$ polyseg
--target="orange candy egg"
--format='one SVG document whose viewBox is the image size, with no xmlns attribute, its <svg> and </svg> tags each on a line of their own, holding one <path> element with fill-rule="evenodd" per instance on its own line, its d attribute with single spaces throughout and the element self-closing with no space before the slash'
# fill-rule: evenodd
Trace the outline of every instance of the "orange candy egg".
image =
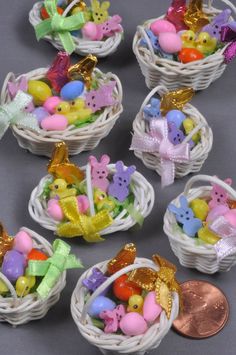
<svg viewBox="0 0 236 355">
<path fill-rule="evenodd" d="M 194 48 L 183 48 L 179 53 L 179 55 L 178 56 L 180 61 L 185 64 L 191 62 L 192 62 L 203 59 L 204 57 L 204 56 L 201 52 Z"/>
<path fill-rule="evenodd" d="M 41 251 L 37 249 L 32 249 L 30 253 L 27 255 L 27 259 L 30 260 L 47 260 L 48 258 L 48 256 Z"/>
<path fill-rule="evenodd" d="M 142 291 L 142 289 L 137 286 L 133 283 L 128 281 L 128 277 L 127 275 L 123 275 L 121 276 L 113 282 L 113 290 L 114 294 L 119 300 L 127 302 L 131 296 L 136 295 L 140 295 Z"/>
<path fill-rule="evenodd" d="M 43 20 L 44 18 L 44 20 L 49 18 L 50 17 L 45 7 L 42 7 L 41 12 L 41 16 Z M 57 6 L 57 10 L 58 14 L 62 15 L 64 11 L 62 8 L 58 7 Z"/>
</svg>

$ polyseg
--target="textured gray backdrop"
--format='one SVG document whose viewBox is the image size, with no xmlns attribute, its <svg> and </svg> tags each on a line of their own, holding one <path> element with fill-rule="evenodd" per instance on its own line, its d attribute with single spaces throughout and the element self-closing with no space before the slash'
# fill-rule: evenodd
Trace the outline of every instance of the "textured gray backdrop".
<svg viewBox="0 0 236 355">
<path fill-rule="evenodd" d="M 113 162 L 121 158 L 127 164 L 135 164 L 140 172 L 153 184 L 156 194 L 155 206 L 151 214 L 146 220 L 142 230 L 134 233 L 130 232 L 113 234 L 102 244 L 88 245 L 79 239 L 71 241 L 74 252 L 81 257 L 86 268 L 114 255 L 125 242 L 136 242 L 140 256 L 149 257 L 156 251 L 178 265 L 178 280 L 199 279 L 208 280 L 221 288 L 227 296 L 231 310 L 229 320 L 225 328 L 217 335 L 209 339 L 197 341 L 183 338 L 171 330 L 155 353 L 161 355 L 172 354 L 211 355 L 225 353 L 229 355 L 235 354 L 236 298 L 235 269 L 227 273 L 207 276 L 198 272 L 182 268 L 170 249 L 168 241 L 162 230 L 163 215 L 169 202 L 177 195 L 183 191 L 184 185 L 189 177 L 178 181 L 172 186 L 164 190 L 161 189 L 159 176 L 145 168 L 141 162 L 129 150 L 132 122 L 143 100 L 148 93 L 143 77 L 131 49 L 132 39 L 137 25 L 149 18 L 157 17 L 165 11 L 170 1 L 158 0 L 112 0 L 112 13 L 118 13 L 122 16 L 125 30 L 125 39 L 115 54 L 110 58 L 100 61 L 99 67 L 106 71 L 111 70 L 120 77 L 124 88 L 124 112 L 111 133 L 93 153 L 99 157 L 102 153 L 109 153 Z M 67 286 L 56 306 L 51 309 L 45 318 L 14 329 L 5 323 L 0 325 L 1 354 L 21 355 L 25 354 L 38 355 L 72 355 L 99 354 L 99 350 L 91 346 L 80 336 L 70 314 L 70 300 L 71 294 L 82 271 L 68 271 Z M 35 230 L 52 242 L 54 238 L 52 233 L 42 228 L 30 219 L 27 208 L 31 191 L 46 172 L 47 159 L 35 156 L 19 148 L 15 139 L 9 130 L 0 143 L 0 198 L 1 218 L 10 234 L 15 234 L 20 226 L 26 226 Z M 214 132 L 214 147 L 209 157 L 201 172 L 210 175 L 216 174 L 222 178 L 231 177 L 235 179 L 236 172 L 235 163 L 236 148 L 235 141 L 236 81 L 235 83 L 236 60 L 226 71 L 223 77 L 204 92 L 198 92 L 192 102 L 206 117 Z M 16 73 L 24 73 L 32 69 L 49 65 L 57 51 L 48 43 L 43 41 L 37 43 L 33 30 L 28 22 L 28 13 L 34 2 L 33 0 L 1 0 L 0 25 L 0 79 L 2 83 L 5 76 L 10 70 Z M 90 153 L 88 151 L 72 159 L 81 165 L 85 163 Z"/>
</svg>

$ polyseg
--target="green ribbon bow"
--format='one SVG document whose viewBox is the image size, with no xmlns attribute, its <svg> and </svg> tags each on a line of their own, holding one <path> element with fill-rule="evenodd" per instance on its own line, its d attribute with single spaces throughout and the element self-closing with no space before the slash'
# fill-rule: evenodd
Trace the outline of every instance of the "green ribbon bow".
<svg viewBox="0 0 236 355">
<path fill-rule="evenodd" d="M 16 125 L 25 128 L 33 130 L 37 132 L 41 132 L 40 131 L 38 123 L 36 116 L 23 110 L 32 102 L 32 97 L 29 95 L 19 90 L 14 99 L 9 103 L 0 106 L 0 140 L 10 125 Z"/>
<path fill-rule="evenodd" d="M 57 0 L 45 0 L 44 5 L 48 14 L 51 18 L 44 20 L 34 27 L 35 29 L 37 40 L 39 40 L 49 34 L 56 34 L 58 35 L 63 46 L 66 52 L 70 54 L 75 50 L 75 45 L 72 36 L 70 32 L 76 30 L 80 29 L 85 23 L 85 19 L 83 13 L 79 12 L 74 15 L 66 17 L 57 13 Z"/>
<path fill-rule="evenodd" d="M 46 260 L 30 260 L 27 267 L 26 274 L 29 276 L 44 276 L 42 281 L 36 290 L 41 298 L 46 298 L 49 294 L 52 289 L 55 285 L 63 272 L 67 269 L 78 268 L 82 268 L 83 266 L 76 256 L 70 253 L 71 248 L 68 244 L 61 240 L 56 239 L 53 244 L 53 250 L 54 252 L 52 256 Z"/>
</svg>

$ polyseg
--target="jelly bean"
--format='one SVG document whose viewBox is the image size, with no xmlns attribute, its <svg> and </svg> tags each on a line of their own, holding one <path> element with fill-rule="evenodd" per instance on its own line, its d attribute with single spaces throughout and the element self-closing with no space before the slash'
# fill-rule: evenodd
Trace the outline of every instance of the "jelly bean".
<svg viewBox="0 0 236 355">
<path fill-rule="evenodd" d="M 8 287 L 3 280 L 0 279 L 0 295 L 3 295 L 9 292 L 9 288 Z"/>
<path fill-rule="evenodd" d="M 185 64 L 191 62 L 203 59 L 204 57 L 204 56 L 201 52 L 194 48 L 183 48 L 180 52 L 178 56 L 180 61 Z"/>
<path fill-rule="evenodd" d="M 55 113 L 55 108 L 61 103 L 61 99 L 57 96 L 51 96 L 53 97 L 49 97 L 44 103 L 43 107 L 51 114 Z"/>
<path fill-rule="evenodd" d="M 15 236 L 13 243 L 13 248 L 19 252 L 23 254 L 27 254 L 32 250 L 33 246 L 33 242 L 32 238 L 27 232 L 23 231 L 19 231 Z"/>
<path fill-rule="evenodd" d="M 41 121 L 45 118 L 49 116 L 49 112 L 43 107 L 37 107 L 37 109 L 36 107 L 32 113 L 36 116 L 36 117 L 38 121 L 39 124 L 41 124 Z"/>
<path fill-rule="evenodd" d="M 205 242 L 205 243 L 213 245 L 217 243 L 221 238 L 215 234 L 215 233 L 210 230 L 209 230 L 208 226 L 204 226 L 198 230 L 198 238 Z"/>
<path fill-rule="evenodd" d="M 194 213 L 194 215 L 195 217 L 201 219 L 199 220 L 205 221 L 207 217 L 208 213 L 210 209 L 206 201 L 202 199 L 195 199 L 190 202 L 190 206 Z"/>
<path fill-rule="evenodd" d="M 128 281 L 128 276 L 126 275 L 122 275 L 114 281 L 113 286 L 113 290 L 114 294 L 119 300 L 124 301 L 128 301 L 131 296 L 137 294 L 135 295 L 140 295 L 142 291 L 140 287 L 136 286 L 135 284 Z"/>
<path fill-rule="evenodd" d="M 45 253 L 40 250 L 36 249 L 32 249 L 30 253 L 27 255 L 27 259 L 30 260 L 47 260 L 48 258 L 48 257 Z"/>
<path fill-rule="evenodd" d="M 36 80 L 32 80 L 28 81 L 28 92 L 33 98 L 34 104 L 38 106 L 40 106 L 44 104 L 44 103 L 48 98 L 52 96 L 52 92 L 50 88 L 47 84 L 42 81 Z"/>
<path fill-rule="evenodd" d="M 30 291 L 34 286 L 36 282 L 36 278 L 33 276 L 22 276 L 18 278 L 16 282 L 16 292 L 18 296 L 18 297 L 22 297 L 28 295 Z"/>
<path fill-rule="evenodd" d="M 98 296 L 92 303 L 89 307 L 88 314 L 92 317 L 96 318 L 99 317 L 99 314 L 104 311 L 113 310 L 116 306 L 115 302 L 114 302 L 110 299 L 104 296 Z"/>
<path fill-rule="evenodd" d="M 155 21 L 151 24 L 150 28 L 155 35 L 157 36 L 161 33 L 169 32 L 176 33 L 176 29 L 174 25 L 170 22 L 166 20 L 160 19 Z"/>
<path fill-rule="evenodd" d="M 143 308 L 143 316 L 146 321 L 152 324 L 161 313 L 162 312 L 162 308 L 156 301 L 156 295 L 155 291 L 150 291 L 145 298 Z"/>
<path fill-rule="evenodd" d="M 131 336 L 135 336 L 140 335 L 145 333 L 148 328 L 147 324 L 143 317 L 138 313 L 134 312 L 130 312 L 132 313 L 127 313 L 121 320 L 120 324 L 120 328 L 125 335 Z"/>
<path fill-rule="evenodd" d="M 182 111 L 178 110 L 172 110 L 167 113 L 166 118 L 169 124 L 170 123 L 175 123 L 176 127 L 179 128 L 180 128 L 182 124 L 186 117 L 184 113 Z"/>
<path fill-rule="evenodd" d="M 66 117 L 62 115 L 54 114 L 54 115 L 46 117 L 41 122 L 41 128 L 47 131 L 62 131 L 66 129 L 68 125 L 68 121 Z"/>
<path fill-rule="evenodd" d="M 142 311 L 144 301 L 142 296 L 138 295 L 134 295 L 129 298 L 128 303 L 127 311 L 130 312 L 134 312 L 141 313 Z"/>
<path fill-rule="evenodd" d="M 182 43 L 181 39 L 178 34 L 174 33 L 160 33 L 159 38 L 159 43 L 162 50 L 167 53 L 172 54 L 179 52 L 182 48 Z"/>
<path fill-rule="evenodd" d="M 21 276 L 24 274 L 25 259 L 23 255 L 24 254 L 22 254 L 15 250 L 10 250 L 5 254 L 2 265 L 2 272 L 9 280 L 14 282 L 15 281 Z"/>
<path fill-rule="evenodd" d="M 70 101 L 75 99 L 77 98 L 83 93 L 84 89 L 84 84 L 82 81 L 74 80 L 64 85 L 61 90 L 60 95 L 62 99 L 66 101 Z"/>
</svg>

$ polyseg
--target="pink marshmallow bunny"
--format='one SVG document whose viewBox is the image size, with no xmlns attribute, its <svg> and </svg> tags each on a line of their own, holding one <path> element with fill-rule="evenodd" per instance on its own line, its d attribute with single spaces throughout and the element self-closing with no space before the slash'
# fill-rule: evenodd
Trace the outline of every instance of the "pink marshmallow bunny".
<svg viewBox="0 0 236 355">
<path fill-rule="evenodd" d="M 107 192 L 109 185 L 109 181 L 107 178 L 108 174 L 108 170 L 107 165 L 108 165 L 110 161 L 110 157 L 107 155 L 102 155 L 100 162 L 95 158 L 97 157 L 91 156 L 89 157 L 89 161 L 91 166 L 92 184 L 93 187 L 98 188 L 103 191 Z"/>
<path fill-rule="evenodd" d="M 87 22 L 83 28 L 82 30 L 83 34 L 83 36 L 93 41 L 99 41 L 103 39 L 105 37 L 110 37 L 114 35 L 114 33 L 118 32 L 122 32 L 122 27 L 120 24 L 122 20 L 120 16 L 119 15 L 115 15 L 103 23 L 101 24 L 96 24 L 93 22 Z"/>
<path fill-rule="evenodd" d="M 222 205 L 227 205 L 228 194 L 226 190 L 225 192 L 225 189 L 216 184 L 212 184 L 213 187 L 211 191 L 211 200 L 209 203 L 210 210 L 217 206 Z M 229 178 L 223 181 L 230 186 L 232 183 L 232 179 Z"/>
</svg>

